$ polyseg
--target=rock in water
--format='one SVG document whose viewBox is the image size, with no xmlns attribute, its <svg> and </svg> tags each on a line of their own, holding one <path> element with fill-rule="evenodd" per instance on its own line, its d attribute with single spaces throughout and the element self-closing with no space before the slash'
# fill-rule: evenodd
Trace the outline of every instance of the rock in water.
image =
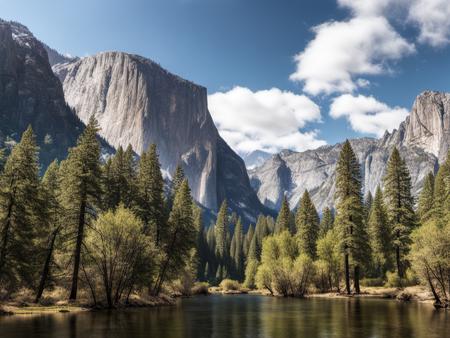
<svg viewBox="0 0 450 338">
<path fill-rule="evenodd" d="M 244 162 L 225 142 L 219 135 L 208 110 L 206 89 L 172 74 L 150 60 L 139 56 L 121 52 L 105 52 L 72 62 L 54 65 L 53 69 L 62 82 L 67 103 L 72 107 L 81 120 L 86 122 L 93 113 L 98 120 L 101 128 L 100 134 L 115 147 L 132 145 L 133 149 L 139 154 L 146 150 L 150 144 L 155 143 L 158 147 L 162 169 L 171 174 L 180 162 L 188 178 L 194 198 L 205 207 L 215 210 L 226 197 L 231 208 L 240 212 L 248 221 L 254 221 L 258 213 L 268 211 L 261 204 L 250 185 Z"/>
</svg>

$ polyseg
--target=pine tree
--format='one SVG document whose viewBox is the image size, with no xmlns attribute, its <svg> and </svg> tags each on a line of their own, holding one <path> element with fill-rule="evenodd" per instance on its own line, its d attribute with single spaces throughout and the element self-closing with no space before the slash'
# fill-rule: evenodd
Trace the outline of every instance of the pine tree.
<svg viewBox="0 0 450 338">
<path fill-rule="evenodd" d="M 40 214 L 42 207 L 42 202 L 39 197 L 38 156 L 38 150 L 32 128 L 28 127 L 22 136 L 21 140 L 13 149 L 6 162 L 0 185 L 0 284 L 7 290 L 21 285 L 32 286 L 37 269 L 30 258 L 35 257 L 36 251 L 34 243 L 37 234 L 36 232 L 39 226 L 38 222 L 42 220 Z"/>
<path fill-rule="evenodd" d="M 41 193 L 45 202 L 45 220 L 44 225 L 41 230 L 43 233 L 43 265 L 40 280 L 36 294 L 35 302 L 37 303 L 40 299 L 51 274 L 51 269 L 54 259 L 54 253 L 57 239 L 63 225 L 60 220 L 62 211 L 59 202 L 59 195 L 60 191 L 59 186 L 59 166 L 56 160 L 50 164 L 43 177 L 41 187 Z"/>
<path fill-rule="evenodd" d="M 250 247 L 254 234 L 254 226 L 251 224 L 250 224 L 245 235 L 243 247 L 244 256 L 247 257 L 248 257 L 248 255 Z"/>
<path fill-rule="evenodd" d="M 430 220 L 433 214 L 434 198 L 434 176 L 431 171 L 426 177 L 423 184 L 423 187 L 420 194 L 418 204 L 418 208 L 417 213 L 420 220 L 421 224 L 423 224 Z"/>
<path fill-rule="evenodd" d="M 297 234 L 296 235 L 299 246 L 301 253 L 307 254 L 310 258 L 315 259 L 316 257 L 316 242 L 318 238 L 319 230 L 319 217 L 315 207 L 310 197 L 308 190 L 305 191 L 300 201 L 299 209 L 298 207 L 295 221 Z"/>
<path fill-rule="evenodd" d="M 284 230 L 289 230 L 290 228 L 290 220 L 291 214 L 289 204 L 286 196 L 283 196 L 283 198 L 281 206 L 275 225 L 274 233 L 276 234 L 280 233 Z"/>
<path fill-rule="evenodd" d="M 322 218 L 320 223 L 320 227 L 319 236 L 321 238 L 330 230 L 333 228 L 334 222 L 334 216 L 333 212 L 329 207 L 325 207 L 325 208 L 322 213 Z"/>
<path fill-rule="evenodd" d="M 160 168 L 156 145 L 152 144 L 147 151 L 142 154 L 139 164 L 139 168 L 137 176 L 137 213 L 143 221 L 146 233 L 153 237 L 157 246 L 161 246 L 166 239 L 167 232 L 166 225 L 164 194 L 164 183 Z"/>
<path fill-rule="evenodd" d="M 368 225 L 374 268 L 378 277 L 384 277 L 385 274 L 391 267 L 392 238 L 391 229 L 389 224 L 385 205 L 383 199 L 383 195 L 380 187 L 377 187 L 376 193 L 371 207 Z"/>
<path fill-rule="evenodd" d="M 184 171 L 181 165 L 182 164 L 178 164 L 173 174 L 172 180 L 170 184 L 170 191 L 168 199 L 168 210 L 170 211 L 171 207 L 172 209 L 172 204 L 178 188 L 181 184 L 184 181 L 185 177 Z"/>
<path fill-rule="evenodd" d="M 364 220 L 365 224 L 367 224 L 370 216 L 370 212 L 372 205 L 373 201 L 373 197 L 371 192 L 369 191 L 364 201 Z"/>
<path fill-rule="evenodd" d="M 344 260 L 346 291 L 350 295 L 350 258 L 354 266 L 354 285 L 356 294 L 360 292 L 359 282 L 361 267 L 370 255 L 368 244 L 368 236 L 363 225 L 364 211 L 362 200 L 360 168 L 358 161 L 348 139 L 342 147 L 336 169 L 336 190 L 335 197 L 337 201 L 336 216 L 335 223 L 339 234 Z"/>
<path fill-rule="evenodd" d="M 61 165 L 61 204 L 63 208 L 64 222 L 66 226 L 71 228 L 76 235 L 75 246 L 73 253 L 73 263 L 72 284 L 69 299 L 76 300 L 78 288 L 78 280 L 82 247 L 85 236 L 85 227 L 90 223 L 101 203 L 101 183 L 100 146 L 96 136 L 99 129 L 97 122 L 94 117 L 91 117 L 85 129 L 79 138 L 76 147 L 70 149 L 68 157 Z"/>
<path fill-rule="evenodd" d="M 134 155 L 131 146 L 127 147 L 125 152 L 120 145 L 115 154 L 111 160 L 108 160 L 104 167 L 105 187 L 105 210 L 114 209 L 121 203 L 127 208 L 131 207 L 135 198 L 135 183 L 136 175 L 135 170 Z"/>
<path fill-rule="evenodd" d="M 243 272 L 244 266 L 244 259 L 243 246 L 244 242 L 243 227 L 242 222 L 239 217 L 235 226 L 232 240 L 232 244 L 230 250 L 230 255 L 232 259 L 237 279 L 240 280 L 242 279 L 244 271 Z"/>
<path fill-rule="evenodd" d="M 218 214 L 216 223 L 214 227 L 215 231 L 215 239 L 216 243 L 215 250 L 218 259 L 223 263 L 225 259 L 226 261 L 228 248 L 227 243 L 228 222 L 227 207 L 228 209 L 226 200 L 224 200 L 221 206 Z"/>
<path fill-rule="evenodd" d="M 435 178 L 434 191 L 434 206 L 432 212 L 432 216 L 441 227 L 445 221 L 446 216 L 448 212 L 448 202 L 450 199 L 450 151 L 446 160 L 440 167 L 437 173 Z"/>
<path fill-rule="evenodd" d="M 392 228 L 397 274 L 401 279 L 403 276 L 403 265 L 402 261 L 408 252 L 411 241 L 410 236 L 411 232 L 416 225 L 416 219 L 414 211 L 414 199 L 411 193 L 411 181 L 409 171 L 404 160 L 401 157 L 397 149 L 398 148 L 394 148 L 387 165 L 387 170 L 384 179 L 384 193 L 387 203 L 387 209 L 388 215 Z"/>
<path fill-rule="evenodd" d="M 197 230 L 193 223 L 193 214 L 192 207 L 193 201 L 190 192 L 188 181 L 185 179 L 177 190 L 168 222 L 167 235 L 167 239 L 162 248 L 164 258 L 153 290 L 153 294 L 158 295 L 164 282 L 171 277 L 176 276 L 185 265 L 190 255 L 191 249 L 195 247 L 197 236 Z"/>
</svg>

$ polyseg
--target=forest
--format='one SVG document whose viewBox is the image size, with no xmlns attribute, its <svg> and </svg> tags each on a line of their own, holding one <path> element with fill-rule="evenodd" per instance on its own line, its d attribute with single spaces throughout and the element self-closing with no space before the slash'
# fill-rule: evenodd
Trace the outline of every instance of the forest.
<svg viewBox="0 0 450 338">
<path fill-rule="evenodd" d="M 202 209 L 193 200 L 181 166 L 177 167 L 170 182 L 163 180 L 156 146 L 152 145 L 137 158 L 131 147 L 124 149 L 119 147 L 113 156 L 103 157 L 97 134 L 99 130 L 95 119 L 91 118 L 75 147 L 71 148 L 66 159 L 59 163 L 55 161 L 40 176 L 39 151 L 31 126 L 22 134 L 21 142 L 1 151 L 0 202 L 0 296 L 3 301 L 11 299 L 24 290 L 31 292 L 36 303 L 42 303 L 47 292 L 57 288 L 65 290 L 64 296 L 73 303 L 82 296 L 92 304 L 113 307 L 126 303 L 135 294 L 157 296 L 175 288 L 183 295 L 191 295 L 194 287 L 218 285 L 225 282 L 249 289 L 267 290 L 272 295 L 302 297 L 310 293 L 335 292 L 346 294 L 359 294 L 362 286 L 387 286 L 402 287 L 422 283 L 433 295 L 436 307 L 448 307 L 450 288 L 450 158 L 442 164 L 436 174 L 428 173 L 417 201 L 411 193 L 411 180 L 407 165 L 397 149 L 393 149 L 386 167 L 382 186 L 377 188 L 374 196 L 363 193 L 360 165 L 349 141 L 344 142 L 336 168 L 335 205 L 319 213 L 306 190 L 297 206 L 290 206 L 286 196 L 276 219 L 261 214 L 255 224 L 245 227 L 243 221 L 223 201 L 214 224 L 203 224 Z"/>
</svg>

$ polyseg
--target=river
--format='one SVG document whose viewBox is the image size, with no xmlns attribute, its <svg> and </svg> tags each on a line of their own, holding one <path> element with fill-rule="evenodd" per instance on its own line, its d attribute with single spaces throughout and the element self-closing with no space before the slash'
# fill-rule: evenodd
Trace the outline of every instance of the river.
<svg viewBox="0 0 450 338">
<path fill-rule="evenodd" d="M 377 337 L 402 338 L 417 338 L 450 337 L 450 311 L 436 311 L 431 305 L 412 302 L 403 303 L 392 300 L 368 299 L 326 299 L 322 298 L 300 299 L 287 299 L 272 297 L 245 295 L 222 296 L 217 295 L 181 299 L 174 307 L 127 309 L 127 310 L 53 314 L 33 316 L 18 316 L 0 317 L 0 338 L 136 338 L 140 337 L 155 338 L 200 338 L 204 337 L 225 338 L 237 337 L 310 338 L 323 337 L 354 338 Z"/>
</svg>

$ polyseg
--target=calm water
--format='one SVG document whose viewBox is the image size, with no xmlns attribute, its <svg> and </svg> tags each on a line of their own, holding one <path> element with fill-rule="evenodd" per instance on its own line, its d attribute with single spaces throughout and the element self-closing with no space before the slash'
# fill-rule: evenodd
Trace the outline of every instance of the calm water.
<svg viewBox="0 0 450 338">
<path fill-rule="evenodd" d="M 28 317 L 20 316 L 0 317 L 0 338 L 35 338 L 40 337 L 69 338 L 129 338 L 138 337 L 167 338 L 190 337 L 194 338 L 211 337 L 217 338 L 242 337 L 273 337 L 288 338 L 343 337 L 347 338 L 382 337 L 402 338 L 425 337 L 450 337 L 450 312 L 434 311 L 431 306 L 414 303 L 403 304 L 395 301 L 363 299 L 313 299 L 303 300 L 243 295 L 241 296 L 210 296 L 181 300 L 177 306 L 154 309 L 133 309 L 121 311 L 71 314 L 59 314 Z"/>
</svg>

